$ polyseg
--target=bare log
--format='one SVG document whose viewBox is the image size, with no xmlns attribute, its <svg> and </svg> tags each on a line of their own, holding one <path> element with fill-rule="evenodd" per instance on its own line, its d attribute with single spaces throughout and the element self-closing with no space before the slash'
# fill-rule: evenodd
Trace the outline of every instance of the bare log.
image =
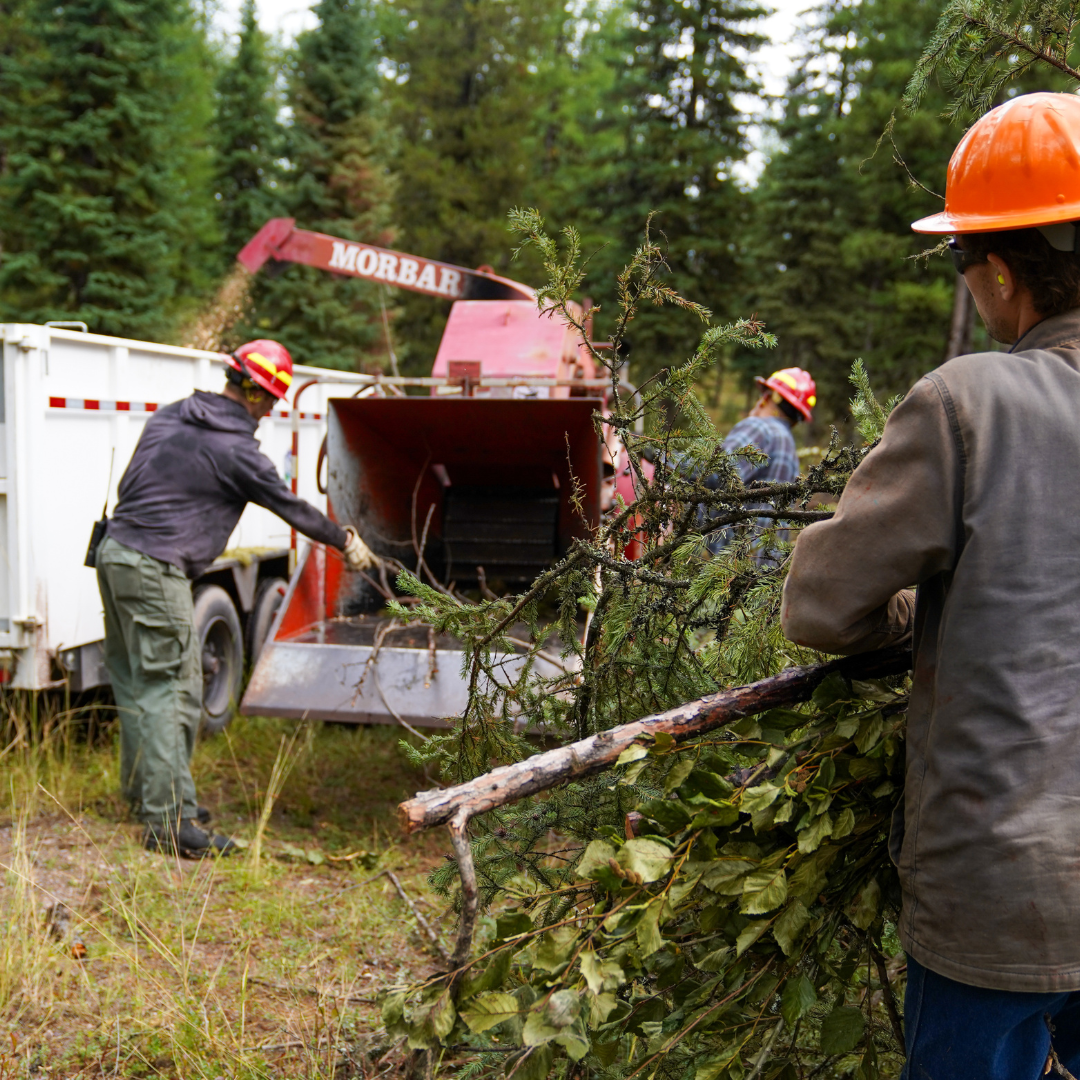
<svg viewBox="0 0 1080 1080">
<path fill-rule="evenodd" d="M 407 833 L 455 821 L 457 831 L 462 832 L 470 819 L 494 808 L 609 768 L 627 748 L 639 741 L 660 733 L 670 734 L 678 742 L 689 740 L 746 716 L 808 700 L 817 686 L 834 671 L 859 680 L 903 673 L 911 668 L 911 652 L 905 648 L 893 648 L 819 664 L 791 668 L 752 684 L 711 695 L 567 745 L 494 770 L 467 783 L 448 788 L 422 792 L 399 805 L 399 815 Z"/>
</svg>

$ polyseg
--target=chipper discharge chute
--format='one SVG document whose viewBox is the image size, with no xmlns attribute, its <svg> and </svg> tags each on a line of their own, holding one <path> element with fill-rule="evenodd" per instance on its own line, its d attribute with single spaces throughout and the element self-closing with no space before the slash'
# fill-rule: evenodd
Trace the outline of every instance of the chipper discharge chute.
<svg viewBox="0 0 1080 1080">
<path fill-rule="evenodd" d="M 328 441 L 330 516 L 356 526 L 371 549 L 443 584 L 468 589 L 482 584 L 509 592 L 523 587 L 599 523 L 601 489 L 601 447 L 592 421 L 598 400 L 584 397 L 536 399 L 437 396 L 339 399 L 330 402 Z M 310 545 L 300 560 L 244 698 L 244 713 L 366 723 L 406 723 L 417 726 L 444 726 L 443 718 L 461 714 L 466 702 L 460 645 L 452 639 L 437 640 L 425 625 L 386 630 L 390 620 L 377 613 L 386 601 L 362 577 L 347 570 L 336 552 Z M 558 669 L 539 659 L 540 669 L 552 674 Z M 522 660 L 508 657 L 508 672 Z"/>
</svg>

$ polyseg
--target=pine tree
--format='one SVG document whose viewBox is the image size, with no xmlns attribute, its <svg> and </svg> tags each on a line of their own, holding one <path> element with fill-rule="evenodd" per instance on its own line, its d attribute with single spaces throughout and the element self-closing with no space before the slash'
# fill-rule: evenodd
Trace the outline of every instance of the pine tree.
<svg viewBox="0 0 1080 1080">
<path fill-rule="evenodd" d="M 215 181 L 224 253 L 228 262 L 269 218 L 281 215 L 280 161 L 284 155 L 284 133 L 277 119 L 281 104 L 276 89 L 276 67 L 266 34 L 258 26 L 255 0 L 244 0 L 237 51 L 222 70 L 217 83 L 217 105 L 214 129 L 216 153 Z"/>
<path fill-rule="evenodd" d="M 932 0 L 842 0 L 819 7 L 817 28 L 808 36 L 806 55 L 817 62 L 800 65 L 792 80 L 782 119 L 775 125 L 783 147 L 768 164 L 755 194 L 755 226 L 748 239 L 757 285 L 749 302 L 780 340 L 776 367 L 799 365 L 811 371 L 818 384 L 819 422 L 846 414 L 851 363 L 862 357 L 876 386 L 889 394 L 905 392 L 920 376 L 945 360 L 956 283 L 951 263 L 942 257 L 914 258 L 937 240 L 912 233 L 909 223 L 940 208 L 947 162 L 962 130 L 940 118 L 945 98 L 935 89 L 913 114 L 900 109 L 900 97 L 937 17 L 940 5 Z M 748 376 L 760 372 L 760 357 L 737 358 Z M 914 186 L 907 172 L 927 189 Z"/>
<path fill-rule="evenodd" d="M 26 0 L 19 14 L 26 46 L 0 57 L 0 140 L 7 164 L 0 179 L 0 234 L 4 246 L 0 271 L 0 318 L 11 320 L 83 319 L 96 331 L 167 340 L 180 315 L 208 285 L 215 243 L 206 136 L 210 98 L 207 47 L 186 0 L 73 0 L 60 6 L 40 0 Z"/>
<path fill-rule="evenodd" d="M 394 121 L 402 134 L 396 166 L 401 178 L 394 212 L 401 229 L 398 244 L 405 250 L 467 266 L 491 265 L 501 274 L 530 283 L 541 277 L 535 258 L 512 262 L 513 242 L 505 224 L 508 210 L 527 203 L 552 213 L 558 223 L 569 220 L 564 179 L 569 160 L 580 154 L 582 134 L 577 118 L 591 87 L 577 69 L 573 56 L 577 23 L 568 18 L 562 0 L 391 0 L 386 52 L 393 69 L 392 97 Z M 428 372 L 449 306 L 423 297 L 402 298 L 410 369 Z"/>
<path fill-rule="evenodd" d="M 300 35 L 290 64 L 288 96 L 294 119 L 287 133 L 289 168 L 284 180 L 284 206 L 300 227 L 384 246 L 393 240 L 390 209 L 393 186 L 389 168 L 389 131 L 379 94 L 377 32 L 369 0 L 322 0 L 313 9 L 319 21 L 317 27 Z M 254 283 L 252 316 L 232 329 L 233 344 L 254 336 L 272 336 L 287 345 L 297 362 L 355 370 L 368 358 L 384 359 L 386 352 L 381 300 L 373 284 L 292 264 L 278 276 L 263 274 Z"/>
<path fill-rule="evenodd" d="M 648 215 L 656 211 L 651 232 L 667 253 L 673 287 L 707 305 L 722 320 L 740 312 L 741 240 L 749 205 L 732 178 L 732 166 L 746 155 L 745 119 L 734 98 L 757 88 L 746 67 L 746 58 L 763 40 L 752 28 L 767 11 L 752 0 L 627 0 L 608 17 L 603 47 L 609 51 L 616 74 L 602 115 L 594 127 L 598 152 L 594 157 L 593 179 L 584 192 L 582 214 L 591 227 L 618 238 L 594 263 L 595 279 L 611 294 L 615 273 L 632 253 Z M 641 311 L 630 336 L 633 349 L 631 364 L 638 380 L 694 349 L 693 331 L 668 309 Z M 614 136 L 618 145 L 613 161 L 608 141 Z M 603 295 L 611 311 L 613 296 Z"/>
</svg>

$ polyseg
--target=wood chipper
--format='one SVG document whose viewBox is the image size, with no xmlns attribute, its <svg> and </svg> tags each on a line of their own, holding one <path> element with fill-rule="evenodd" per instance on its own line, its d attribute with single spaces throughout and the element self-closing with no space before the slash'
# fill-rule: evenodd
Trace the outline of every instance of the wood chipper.
<svg viewBox="0 0 1080 1080">
<path fill-rule="evenodd" d="M 592 415 L 604 406 L 605 386 L 579 333 L 538 310 L 533 289 L 486 271 L 467 269 L 296 229 L 289 218 L 269 222 L 238 256 L 241 263 L 255 272 L 268 260 L 293 261 L 454 300 L 430 377 L 373 376 L 362 396 L 329 400 L 326 444 L 328 513 L 341 523 L 355 525 L 371 549 L 441 587 L 509 590 L 529 582 L 600 522 L 604 458 Z M 372 579 L 347 571 L 337 553 L 311 544 L 301 554 L 243 700 L 244 713 L 354 722 L 440 726 L 463 709 L 466 699 L 460 647 L 453 639 L 438 640 L 427 626 L 399 626 L 376 614 L 386 603 Z M 426 387 L 427 395 L 404 395 L 407 385 Z"/>
</svg>

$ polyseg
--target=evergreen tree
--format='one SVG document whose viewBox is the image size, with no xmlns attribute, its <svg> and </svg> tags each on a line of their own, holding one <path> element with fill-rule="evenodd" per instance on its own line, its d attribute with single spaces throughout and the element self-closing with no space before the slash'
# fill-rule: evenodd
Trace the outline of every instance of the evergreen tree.
<svg viewBox="0 0 1080 1080">
<path fill-rule="evenodd" d="M 206 132 L 210 102 L 207 47 L 186 0 L 72 0 L 59 6 L 42 0 L 25 0 L 17 13 L 25 46 L 0 55 L 0 138 L 6 166 L 0 178 L 0 235 L 4 247 L 0 271 L 0 319 L 13 320 L 83 319 L 96 331 L 167 340 L 178 318 L 208 286 L 215 242 Z"/>
<path fill-rule="evenodd" d="M 215 178 L 224 254 L 228 263 L 264 223 L 281 212 L 280 161 L 284 155 L 284 133 L 277 119 L 281 103 L 275 87 L 275 66 L 266 35 L 258 25 L 255 0 L 244 0 L 237 51 L 222 70 L 217 83 L 217 105 L 214 129 L 217 158 Z"/>
<path fill-rule="evenodd" d="M 749 242 L 758 285 L 750 303 L 780 340 L 776 367 L 799 365 L 811 371 L 818 383 L 819 420 L 845 415 L 849 393 L 846 373 L 861 356 L 877 388 L 898 394 L 945 359 L 955 292 L 955 275 L 950 262 L 937 255 L 923 261 L 913 258 L 938 240 L 911 233 L 910 222 L 941 207 L 934 195 L 914 185 L 893 154 L 901 155 L 911 175 L 933 192 L 944 193 L 946 164 L 962 130 L 940 118 L 945 99 L 933 88 L 920 109 L 910 114 L 899 110 L 900 97 L 941 8 L 934 0 L 841 0 L 819 8 L 818 25 L 807 41 L 807 60 L 793 76 L 782 119 L 775 125 L 784 147 L 768 164 L 755 194 L 755 228 Z M 761 357 L 739 357 L 748 375 L 760 372 Z"/>
<path fill-rule="evenodd" d="M 594 85 L 583 76 L 575 57 L 580 23 L 567 17 L 563 0 L 390 0 L 386 51 L 393 69 L 392 94 L 394 120 L 402 135 L 396 164 L 401 180 L 394 208 L 401 228 L 398 245 L 407 251 L 471 267 L 488 264 L 501 274 L 530 283 L 540 279 L 539 265 L 531 256 L 515 263 L 505 217 L 512 206 L 537 205 L 556 223 L 575 220 L 566 198 L 567 169 L 580 158 L 584 134 L 578 119 Z M 425 374 L 430 368 L 449 306 L 426 297 L 402 297 L 410 369 Z"/>
<path fill-rule="evenodd" d="M 378 87 L 378 39 L 372 9 L 368 0 L 321 0 L 313 9 L 319 21 L 317 27 L 299 36 L 289 72 L 288 100 L 294 115 L 288 134 L 289 169 L 284 182 L 284 207 L 301 227 L 383 246 L 393 241 L 390 212 L 393 187 L 389 169 L 389 135 Z M 386 346 L 380 300 L 374 284 L 292 264 L 277 276 L 262 274 L 254 282 L 252 316 L 233 327 L 231 345 L 253 336 L 272 336 L 286 345 L 298 362 L 354 370 L 368 357 L 385 358 Z"/>
<path fill-rule="evenodd" d="M 634 250 L 650 212 L 656 211 L 651 233 L 666 251 L 673 287 L 710 307 L 718 319 L 735 318 L 740 312 L 741 255 L 739 238 L 746 226 L 749 204 L 732 179 L 731 168 L 746 155 L 745 119 L 734 97 L 757 89 L 746 68 L 746 58 L 763 40 L 752 28 L 767 11 L 752 0 L 626 0 L 609 18 L 600 47 L 608 51 L 616 73 L 603 112 L 594 126 L 597 152 L 593 158 L 592 181 L 584 192 L 582 212 L 595 231 L 603 231 L 615 241 L 594 263 L 594 275 L 602 283 L 609 282 Z M 696 330 L 668 308 L 640 311 L 631 334 L 633 370 L 638 380 L 694 350 Z M 612 156 L 610 139 L 617 139 L 617 152 Z M 605 296 L 606 307 L 613 311 L 612 297 Z"/>
</svg>

